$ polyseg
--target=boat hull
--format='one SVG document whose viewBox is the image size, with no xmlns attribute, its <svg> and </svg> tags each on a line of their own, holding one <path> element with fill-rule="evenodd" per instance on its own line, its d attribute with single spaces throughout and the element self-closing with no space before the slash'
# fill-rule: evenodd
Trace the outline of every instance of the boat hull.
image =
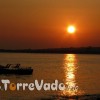
<svg viewBox="0 0 100 100">
<path fill-rule="evenodd" d="M 0 74 L 10 74 L 23 75 L 31 75 L 33 73 L 33 69 L 7 69 L 5 68 L 3 69 L 4 68 L 0 69 Z"/>
</svg>

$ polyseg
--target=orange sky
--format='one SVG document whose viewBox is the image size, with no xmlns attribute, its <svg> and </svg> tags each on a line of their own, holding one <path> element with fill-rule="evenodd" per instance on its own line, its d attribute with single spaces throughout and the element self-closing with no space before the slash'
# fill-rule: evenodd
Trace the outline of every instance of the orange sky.
<svg viewBox="0 0 100 100">
<path fill-rule="evenodd" d="M 0 48 L 9 49 L 13 49 L 32 48 L 32 49 L 39 48 L 47 48 L 70 47 L 75 46 L 73 47 L 86 46 L 100 46 L 99 37 L 100 39 L 100 0 L 0 0 Z M 76 33 L 73 35 L 69 35 L 66 31 L 66 27 L 69 25 L 75 25 L 77 29 Z"/>
</svg>

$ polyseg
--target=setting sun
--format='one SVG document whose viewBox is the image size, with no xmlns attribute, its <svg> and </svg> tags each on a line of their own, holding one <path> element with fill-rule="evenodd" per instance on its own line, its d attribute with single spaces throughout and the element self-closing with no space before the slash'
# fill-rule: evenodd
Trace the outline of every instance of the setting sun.
<svg viewBox="0 0 100 100">
<path fill-rule="evenodd" d="M 68 26 L 67 31 L 67 32 L 71 34 L 75 33 L 76 29 L 74 26 Z"/>
</svg>

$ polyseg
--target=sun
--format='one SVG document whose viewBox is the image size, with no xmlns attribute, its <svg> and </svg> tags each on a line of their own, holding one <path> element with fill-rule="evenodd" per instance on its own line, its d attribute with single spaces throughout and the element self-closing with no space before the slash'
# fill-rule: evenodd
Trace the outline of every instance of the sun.
<svg viewBox="0 0 100 100">
<path fill-rule="evenodd" d="M 75 26 L 68 26 L 67 31 L 69 34 L 74 34 L 76 30 Z"/>
</svg>

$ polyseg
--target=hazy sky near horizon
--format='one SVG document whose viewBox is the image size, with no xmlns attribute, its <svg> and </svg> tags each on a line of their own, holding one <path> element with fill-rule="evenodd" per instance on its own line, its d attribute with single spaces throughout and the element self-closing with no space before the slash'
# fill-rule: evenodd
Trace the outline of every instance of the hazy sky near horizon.
<svg viewBox="0 0 100 100">
<path fill-rule="evenodd" d="M 100 40 L 99 42 L 100 34 L 100 0 L 0 0 L 0 48 L 9 49 L 33 48 L 31 49 L 39 48 L 51 48 L 66 47 L 93 46 L 100 46 Z M 76 31 L 77 30 L 75 34 L 71 35 L 66 32 L 66 29 L 68 25 L 73 25 L 76 27 Z"/>
</svg>

